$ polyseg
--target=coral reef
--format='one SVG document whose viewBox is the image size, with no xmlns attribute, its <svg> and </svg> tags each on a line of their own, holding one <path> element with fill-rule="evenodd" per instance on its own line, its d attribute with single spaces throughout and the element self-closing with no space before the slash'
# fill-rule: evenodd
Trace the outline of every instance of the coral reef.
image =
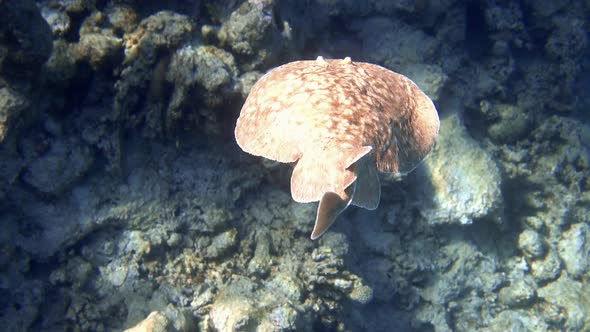
<svg viewBox="0 0 590 332">
<path fill-rule="evenodd" d="M 217 37 L 223 46 L 228 47 L 235 55 L 249 59 L 247 60 L 248 65 L 244 67 L 247 71 L 265 64 L 273 63 L 276 59 L 282 47 L 281 43 L 283 38 L 279 29 L 282 28 L 275 23 L 272 13 L 273 9 L 273 1 L 266 1 L 245 1 L 239 8 L 232 12 L 228 19 L 222 24 Z"/>
<path fill-rule="evenodd" d="M 28 120 L 24 114 L 31 107 L 36 105 L 30 100 L 35 98 L 34 86 L 36 85 L 35 77 L 43 64 L 52 53 L 52 39 L 50 27 L 40 14 L 33 0 L 26 0 L 17 2 L 8 1 L 0 3 L 0 145 L 5 140 L 11 128 L 22 122 Z"/>
<path fill-rule="evenodd" d="M 26 0 L 16 2 L 8 1 L 0 3 L 1 20 L 0 27 L 0 72 L 4 80 L 21 77 L 31 78 L 50 55 L 52 48 L 50 27 L 40 14 L 33 0 Z"/>
<path fill-rule="evenodd" d="M 151 331 L 391 331 L 590 331 L 590 153 L 589 82 L 588 1 L 504 1 L 262 0 L 184 1 L 90 0 L 0 1 L 0 309 L 0 325 L 5 331 L 108 330 Z M 292 203 L 289 188 L 290 168 L 241 153 L 232 136 L 239 110 L 254 83 L 274 66 L 296 60 L 313 59 L 321 55 L 327 59 L 351 56 L 353 61 L 372 62 L 410 77 L 435 101 L 441 120 L 440 136 L 432 153 L 414 172 L 401 179 L 382 176 L 381 205 L 374 211 L 350 208 L 340 216 L 342 220 L 316 242 L 307 238 L 315 216 L 315 206 Z"/>
<path fill-rule="evenodd" d="M 12 123 L 16 123 L 21 112 L 25 111 L 30 106 L 28 99 L 17 91 L 13 90 L 8 86 L 4 86 L 0 88 L 0 143 L 5 140 L 9 130 L 12 126 Z"/>
<path fill-rule="evenodd" d="M 417 195 L 416 199 L 422 207 L 421 212 L 431 224 L 450 223 L 469 224 L 478 219 L 486 218 L 501 222 L 502 216 L 501 176 L 497 166 L 488 152 L 469 136 L 462 124 L 456 112 L 445 117 L 441 123 L 441 135 L 431 157 L 426 159 L 423 167 L 417 171 L 421 174 L 421 179 L 417 185 Z M 460 159 L 449 158 L 449 156 L 461 156 Z"/>
</svg>

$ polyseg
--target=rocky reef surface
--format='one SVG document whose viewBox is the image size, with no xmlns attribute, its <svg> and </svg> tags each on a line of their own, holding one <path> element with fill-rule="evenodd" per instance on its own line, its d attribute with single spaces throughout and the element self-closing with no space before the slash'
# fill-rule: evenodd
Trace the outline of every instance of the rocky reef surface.
<svg viewBox="0 0 590 332">
<path fill-rule="evenodd" d="M 0 1 L 0 325 L 4 331 L 112 331 L 509 331 L 590 331 L 590 106 L 589 1 L 498 1 L 264 0 L 180 1 L 96 0 Z M 270 68 L 296 59 L 313 59 L 318 56 L 376 63 L 411 77 L 436 103 L 442 121 L 436 149 L 416 171 L 401 179 L 384 176 L 380 207 L 374 212 L 350 208 L 320 241 L 309 241 L 316 206 L 292 202 L 289 191 L 290 166 L 279 165 L 244 154 L 232 139 L 234 122 L 251 86 Z"/>
</svg>

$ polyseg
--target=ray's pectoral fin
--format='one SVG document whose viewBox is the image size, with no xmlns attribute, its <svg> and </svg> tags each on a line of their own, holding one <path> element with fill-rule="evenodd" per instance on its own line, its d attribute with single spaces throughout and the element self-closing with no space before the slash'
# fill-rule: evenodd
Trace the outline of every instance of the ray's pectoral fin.
<svg viewBox="0 0 590 332">
<path fill-rule="evenodd" d="M 313 240 L 317 239 L 324 234 L 327 229 L 334 223 L 338 215 L 347 208 L 351 201 L 351 196 L 349 195 L 344 199 L 334 192 L 325 192 L 319 203 L 315 224 L 310 238 Z"/>
</svg>

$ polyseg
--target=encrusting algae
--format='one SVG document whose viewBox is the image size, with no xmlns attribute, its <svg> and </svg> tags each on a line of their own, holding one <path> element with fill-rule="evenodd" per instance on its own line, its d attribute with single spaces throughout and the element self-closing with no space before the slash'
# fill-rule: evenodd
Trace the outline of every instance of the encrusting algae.
<svg viewBox="0 0 590 332">
<path fill-rule="evenodd" d="M 351 204 L 371 210 L 377 208 L 380 198 L 380 184 L 377 171 L 404 174 L 413 170 L 433 148 L 439 129 L 438 115 L 432 100 L 408 78 L 377 65 L 360 62 L 352 62 L 348 57 L 342 60 L 327 60 L 319 57 L 314 61 L 295 61 L 276 68 L 265 75 L 254 85 L 242 108 L 234 131 L 238 145 L 246 152 L 281 162 L 296 162 L 291 179 L 291 193 L 294 200 L 303 203 L 319 201 L 315 225 L 311 235 L 311 239 L 317 239 L 332 225 L 338 215 Z"/>
</svg>

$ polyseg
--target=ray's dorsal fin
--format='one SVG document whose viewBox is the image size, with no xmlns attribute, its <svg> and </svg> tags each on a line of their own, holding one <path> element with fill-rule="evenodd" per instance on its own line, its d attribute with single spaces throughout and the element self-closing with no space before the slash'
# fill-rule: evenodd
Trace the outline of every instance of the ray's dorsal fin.
<svg viewBox="0 0 590 332">
<path fill-rule="evenodd" d="M 310 239 L 315 240 L 322 236 L 325 232 L 335 221 L 339 214 L 347 208 L 350 203 L 352 198 L 351 195 L 343 199 L 337 194 L 333 192 L 325 192 L 319 203 L 315 224 Z M 346 192 L 354 192 L 354 186 Z"/>
<path fill-rule="evenodd" d="M 354 150 L 349 153 L 349 159 L 347 162 L 346 168 L 347 168 L 353 165 L 353 164 L 372 151 L 372 147 L 370 146 L 364 146 Z"/>
<path fill-rule="evenodd" d="M 347 189 L 349 187 L 354 184 L 356 187 L 357 180 L 359 175 L 358 168 L 359 163 L 365 164 L 364 159 L 365 161 L 367 155 L 372 151 L 372 146 L 363 146 L 363 147 L 352 149 L 349 151 L 347 156 L 348 158 L 345 164 L 345 169 L 353 172 L 355 176 L 351 180 L 351 181 L 345 184 L 343 189 Z M 355 190 L 357 189 L 353 188 L 351 196 L 354 195 Z"/>
</svg>

